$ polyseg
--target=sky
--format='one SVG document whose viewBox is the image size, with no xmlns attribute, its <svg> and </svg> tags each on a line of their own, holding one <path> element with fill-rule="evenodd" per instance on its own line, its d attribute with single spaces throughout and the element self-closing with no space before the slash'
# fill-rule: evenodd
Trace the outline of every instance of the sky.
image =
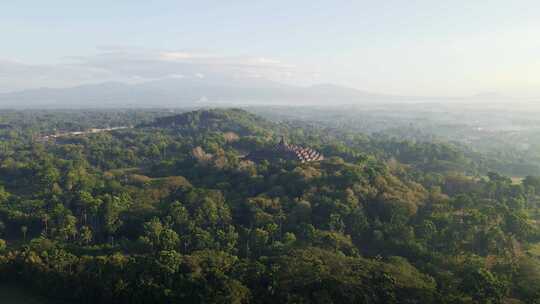
<svg viewBox="0 0 540 304">
<path fill-rule="evenodd" d="M 238 79 L 266 79 L 296 85 L 331 83 L 378 93 L 414 96 L 465 96 L 488 93 L 520 97 L 540 97 L 540 1 L 455 0 L 451 1 L 416 0 L 356 1 L 279 0 L 267 1 L 161 1 L 117 0 L 113 1 L 19 0 L 0 2 L 0 93 L 39 87 L 64 87 L 109 81 L 133 83 L 164 78 L 207 77 L 224 77 Z"/>
</svg>

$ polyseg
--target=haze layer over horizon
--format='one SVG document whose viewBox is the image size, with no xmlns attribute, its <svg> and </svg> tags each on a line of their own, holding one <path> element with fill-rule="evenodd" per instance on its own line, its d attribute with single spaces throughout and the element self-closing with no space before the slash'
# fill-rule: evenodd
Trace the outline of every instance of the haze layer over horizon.
<svg viewBox="0 0 540 304">
<path fill-rule="evenodd" d="M 135 83 L 168 78 L 217 78 L 251 83 L 257 80 L 268 80 L 295 85 L 330 83 L 378 93 L 409 96 L 466 96 L 478 94 L 524 97 L 540 96 L 540 62 L 537 58 L 540 48 L 540 19 L 536 17 L 540 4 L 535 1 L 453 1 L 448 3 L 429 1 L 386 1 L 382 3 L 367 1 L 341 2 L 313 1 L 279 1 L 265 2 L 239 1 L 157 1 L 152 3 L 136 1 L 96 1 L 81 3 L 63 0 L 51 2 L 25 0 L 0 4 L 0 35 L 3 41 L 0 51 L 0 93 L 42 87 L 65 87 L 111 81 Z"/>
</svg>

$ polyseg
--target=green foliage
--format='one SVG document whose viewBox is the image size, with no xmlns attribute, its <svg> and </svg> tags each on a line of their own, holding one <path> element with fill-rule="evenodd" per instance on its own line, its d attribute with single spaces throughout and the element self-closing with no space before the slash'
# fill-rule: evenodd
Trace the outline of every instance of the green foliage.
<svg viewBox="0 0 540 304">
<path fill-rule="evenodd" d="M 451 144 L 400 140 L 380 134 L 370 136 L 291 122 L 276 124 L 242 110 L 200 110 L 166 117 L 163 112 L 67 113 L 0 113 L 0 117 L 14 125 L 9 131 L 0 130 L 0 137 L 5 138 L 0 149 L 0 235 L 9 242 L 0 241 L 0 279 L 7 278 L 56 299 L 82 303 L 502 303 L 512 298 L 531 303 L 538 300 L 538 257 L 526 255 L 540 239 L 538 203 L 540 199 L 540 178 L 529 176 L 520 185 L 500 173 L 490 172 L 487 177 L 473 176 L 483 168 L 470 155 Z M 300 144 L 311 145 L 329 156 L 326 161 L 302 163 L 270 159 L 255 163 L 242 158 L 248 151 L 272 147 L 282 133 Z M 114 125 L 135 125 L 139 127 L 45 141 L 35 134 L 47 134 L 58 128 L 70 131 L 99 126 L 107 118 Z"/>
</svg>

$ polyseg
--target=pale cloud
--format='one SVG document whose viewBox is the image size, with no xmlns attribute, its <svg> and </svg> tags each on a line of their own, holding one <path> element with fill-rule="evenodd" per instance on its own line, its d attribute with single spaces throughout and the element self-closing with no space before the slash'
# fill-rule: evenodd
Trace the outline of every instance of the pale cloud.
<svg viewBox="0 0 540 304">
<path fill-rule="evenodd" d="M 7 92 L 33 88 L 48 87 L 59 87 L 74 86 L 86 83 L 110 81 L 116 79 L 110 72 L 100 69 L 89 67 L 81 67 L 66 65 L 32 65 L 14 61 L 4 60 L 0 60 L 0 92 Z"/>
<path fill-rule="evenodd" d="M 191 75 L 200 79 L 202 74 L 206 77 L 251 77 L 254 73 L 263 78 L 275 79 L 281 76 L 294 74 L 296 67 L 276 59 L 264 57 L 234 56 L 226 56 L 217 54 L 177 51 L 165 51 L 139 50 L 127 51 L 123 50 L 106 52 L 90 57 L 77 57 L 75 65 L 95 68 L 104 70 L 122 77 L 135 75 L 141 77 L 151 79 L 170 77 L 176 75 Z"/>
<path fill-rule="evenodd" d="M 257 58 L 249 59 L 249 64 L 253 65 L 264 66 L 279 68 L 286 69 L 292 69 L 296 68 L 296 66 L 291 64 L 288 64 L 276 59 L 268 58 L 264 57 L 261 57 Z"/>
<path fill-rule="evenodd" d="M 274 58 L 262 57 L 236 56 L 221 56 L 216 54 L 185 52 L 160 52 L 157 59 L 171 62 L 186 63 L 217 66 L 240 66 L 256 68 L 294 69 L 294 65 L 285 63 L 280 60 Z"/>
<path fill-rule="evenodd" d="M 174 61 L 179 60 L 202 59 L 206 58 L 206 59 L 214 57 L 209 55 L 203 54 L 198 54 L 186 52 L 161 52 L 158 57 L 164 60 L 170 60 Z"/>
<path fill-rule="evenodd" d="M 152 50 L 118 47 L 101 47 L 98 53 L 92 56 L 77 56 L 67 57 L 63 64 L 45 65 L 28 65 L 24 63 L 0 60 L 0 92 L 12 91 L 30 88 L 47 87 L 63 87 L 109 81 L 117 81 L 131 83 L 167 78 L 216 78 L 247 79 L 260 78 L 274 80 L 287 80 L 297 73 L 297 67 L 274 58 L 252 56 L 227 56 L 202 52 Z"/>
<path fill-rule="evenodd" d="M 181 79 L 186 77 L 185 75 L 181 74 L 173 74 L 168 77 L 172 78 Z"/>
</svg>

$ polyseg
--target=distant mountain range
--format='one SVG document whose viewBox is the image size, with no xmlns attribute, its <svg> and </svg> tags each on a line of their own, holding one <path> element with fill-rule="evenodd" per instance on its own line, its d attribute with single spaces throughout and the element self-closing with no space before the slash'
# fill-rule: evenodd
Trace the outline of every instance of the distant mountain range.
<svg viewBox="0 0 540 304">
<path fill-rule="evenodd" d="M 423 102 L 444 100 L 439 98 L 412 97 L 377 94 L 346 87 L 329 84 L 322 84 L 305 87 L 288 85 L 261 79 L 240 80 L 236 79 L 180 78 L 169 78 L 136 84 L 128 84 L 116 82 L 110 82 L 65 88 L 48 88 L 34 89 L 0 94 L 0 108 L 93 108 L 116 107 L 177 107 L 199 105 L 217 105 L 221 104 L 252 105 L 327 105 L 377 103 L 412 102 Z"/>
</svg>

